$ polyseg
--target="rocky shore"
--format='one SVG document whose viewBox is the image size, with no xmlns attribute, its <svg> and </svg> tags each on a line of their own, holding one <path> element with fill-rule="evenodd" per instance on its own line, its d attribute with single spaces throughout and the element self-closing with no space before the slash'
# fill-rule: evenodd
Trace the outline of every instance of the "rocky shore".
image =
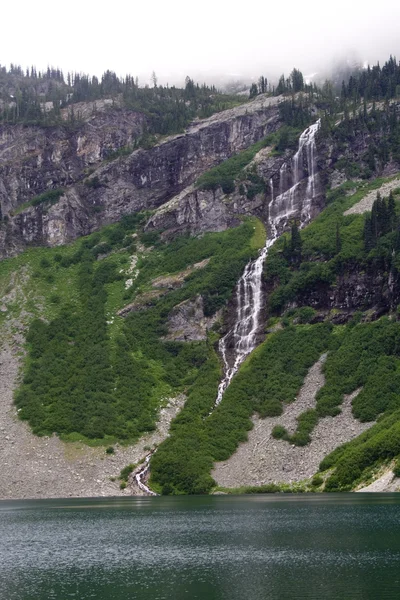
<svg viewBox="0 0 400 600">
<path fill-rule="evenodd" d="M 294 483 L 313 476 L 316 472 L 322 459 L 336 447 L 356 437 L 372 425 L 372 423 L 362 423 L 353 418 L 351 411 L 351 403 L 357 392 L 345 398 L 341 407 L 342 411 L 338 416 L 321 419 L 314 430 L 310 444 L 303 447 L 298 447 L 282 440 L 272 438 L 272 431 L 275 425 L 282 425 L 292 434 L 297 426 L 296 417 L 306 410 L 315 407 L 316 392 L 324 385 L 322 366 L 326 356 L 322 356 L 319 360 L 309 371 L 297 399 L 286 407 L 282 416 L 261 419 L 257 416 L 253 417 L 254 428 L 248 433 L 248 441 L 241 444 L 235 454 L 227 461 L 216 464 L 212 474 L 218 485 L 230 488 L 261 485 L 269 483 Z"/>
<path fill-rule="evenodd" d="M 165 408 L 161 409 L 157 429 L 143 437 L 133 446 L 114 445 L 114 454 L 107 454 L 104 447 L 89 447 L 82 443 L 64 443 L 57 436 L 47 437 L 37 437 L 32 434 L 27 424 L 19 421 L 13 401 L 13 392 L 17 383 L 20 363 L 18 345 L 13 346 L 5 344 L 0 353 L 0 499 L 113 496 L 125 496 L 141 494 L 133 482 L 122 491 L 118 477 L 120 470 L 130 463 L 136 463 L 143 459 L 154 446 L 167 437 L 170 423 L 184 404 L 185 399 L 183 395 L 167 400 Z"/>
</svg>

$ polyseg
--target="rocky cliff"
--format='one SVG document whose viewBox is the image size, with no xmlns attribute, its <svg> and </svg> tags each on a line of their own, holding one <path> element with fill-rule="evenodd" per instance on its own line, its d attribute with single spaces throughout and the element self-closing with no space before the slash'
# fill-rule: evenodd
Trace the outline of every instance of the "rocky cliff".
<svg viewBox="0 0 400 600">
<path fill-rule="evenodd" d="M 207 119 L 193 123 L 183 134 L 170 137 L 148 150 L 139 149 L 113 160 L 105 161 L 111 153 L 130 144 L 141 135 L 146 122 L 144 115 L 104 105 L 98 113 L 87 116 L 87 120 L 75 126 L 71 123 L 65 127 L 50 128 L 14 126 L 1 128 L 1 140 L 0 197 L 3 215 L 9 220 L 0 233 L 1 256 L 13 255 L 28 244 L 40 244 L 57 245 L 90 232 L 104 224 L 117 221 L 123 215 L 145 209 L 153 209 L 163 204 L 192 184 L 202 172 L 261 139 L 279 127 L 278 99 L 259 96 L 253 102 L 217 114 Z M 61 188 L 64 192 L 56 204 L 44 203 L 36 206 L 22 205 L 47 190 Z"/>
<path fill-rule="evenodd" d="M 260 218 L 267 224 L 272 200 L 290 191 L 293 186 L 294 175 L 292 171 L 292 160 L 295 150 L 289 150 L 278 156 L 272 147 L 266 147 L 259 152 L 246 168 L 246 173 L 241 181 L 236 183 L 234 191 L 226 195 L 221 187 L 214 190 L 204 190 L 190 186 L 159 208 L 150 219 L 147 225 L 148 230 L 154 229 L 163 231 L 164 237 L 172 237 L 179 232 L 194 234 L 212 231 L 221 231 L 238 223 L 238 216 L 254 215 Z M 303 207 L 309 172 L 306 163 L 302 169 L 301 178 L 296 187 L 296 192 L 290 200 L 291 206 L 286 218 L 279 223 L 279 232 L 283 231 L 288 225 L 290 219 L 296 218 L 300 220 Z M 325 205 L 324 185 L 326 180 L 324 171 L 328 158 L 324 155 L 319 158 L 320 175 L 319 192 L 314 199 L 310 216 L 313 219 Z M 253 196 L 252 191 L 254 176 L 260 184 L 261 190 Z"/>
</svg>

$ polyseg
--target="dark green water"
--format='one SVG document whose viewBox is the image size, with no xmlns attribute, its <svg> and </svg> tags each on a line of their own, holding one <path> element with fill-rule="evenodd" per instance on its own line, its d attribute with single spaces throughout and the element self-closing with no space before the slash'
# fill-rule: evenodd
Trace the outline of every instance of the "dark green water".
<svg viewBox="0 0 400 600">
<path fill-rule="evenodd" d="M 216 600 L 249 599 L 400 599 L 400 494 L 323 495 L 227 497 L 223 496 L 189 498 L 99 499 L 0 502 L 0 596 L 2 600 L 93 599 L 199 599 Z"/>
</svg>

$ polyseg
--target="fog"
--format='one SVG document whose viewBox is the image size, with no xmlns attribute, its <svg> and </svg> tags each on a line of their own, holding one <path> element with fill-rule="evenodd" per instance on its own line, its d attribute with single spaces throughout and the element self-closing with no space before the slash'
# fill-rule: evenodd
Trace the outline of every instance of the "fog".
<svg viewBox="0 0 400 600">
<path fill-rule="evenodd" d="M 338 59 L 361 63 L 383 61 L 391 54 L 400 58 L 400 37 L 397 32 L 400 19 L 400 2 L 393 0 L 335 0 L 328 3 L 322 0 L 276 1 L 202 0 L 196 3 L 182 0 L 154 0 L 150 2 L 127 0 L 101 3 L 90 0 L 71 0 L 65 3 L 44 0 L 40 3 L 23 0 L 16 4 L 8 3 L 1 10 L 0 64 L 7 65 L 12 62 L 25 67 L 34 64 L 39 70 L 51 65 L 62 69 L 100 75 L 108 68 L 120 75 L 128 73 L 138 76 L 142 85 L 150 82 L 151 74 L 154 70 L 160 83 L 181 83 L 188 74 L 198 80 L 255 78 L 262 73 L 272 80 L 284 71 L 287 75 L 295 65 L 306 74 L 317 72 L 326 74 Z"/>
</svg>

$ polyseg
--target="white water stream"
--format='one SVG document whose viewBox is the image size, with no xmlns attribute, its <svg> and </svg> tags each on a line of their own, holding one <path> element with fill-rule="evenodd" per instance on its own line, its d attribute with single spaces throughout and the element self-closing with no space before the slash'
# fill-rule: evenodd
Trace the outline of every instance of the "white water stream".
<svg viewBox="0 0 400 600">
<path fill-rule="evenodd" d="M 152 453 L 151 453 L 146 456 L 146 457 L 143 469 L 138 473 L 135 475 L 135 479 L 138 486 L 141 491 L 149 495 L 153 496 L 157 496 L 157 494 L 151 490 L 150 489 L 143 481 L 149 470 L 150 466 L 149 464 Z"/>
<path fill-rule="evenodd" d="M 270 181 L 271 198 L 268 222 L 270 236 L 267 240 L 257 259 L 249 262 L 236 286 L 236 318 L 233 326 L 219 342 L 219 349 L 223 360 L 224 370 L 223 377 L 219 385 L 215 408 L 221 401 L 224 393 L 246 356 L 256 347 L 263 304 L 262 279 L 263 264 L 269 249 L 279 237 L 279 230 L 282 223 L 286 225 L 290 217 L 297 212 L 297 208 L 301 199 L 301 226 L 307 224 L 310 219 L 310 211 L 315 194 L 317 181 L 316 148 L 315 137 L 320 125 L 320 120 L 302 132 L 299 141 L 299 147 L 291 162 L 292 181 L 290 188 L 285 190 L 290 176 L 288 163 L 284 163 L 280 170 L 279 193 L 274 199 L 274 186 L 272 177 Z M 134 476 L 139 489 L 146 494 L 153 496 L 157 495 L 143 482 L 149 470 L 151 454 L 146 457 L 144 468 Z M 303 169 L 304 159 L 304 151 L 306 155 L 308 178 L 304 198 L 298 199 L 300 183 L 304 177 Z"/>
<path fill-rule="evenodd" d="M 316 191 L 317 173 L 315 136 L 320 126 L 319 120 L 301 133 L 298 149 L 291 162 L 292 180 L 290 188 L 283 191 L 287 185 L 289 167 L 288 163 L 284 163 L 280 170 L 279 194 L 274 198 L 274 187 L 272 178 L 270 182 L 271 198 L 268 223 L 270 236 L 257 259 L 248 263 L 236 287 L 236 318 L 233 326 L 219 342 L 219 349 L 223 360 L 224 372 L 223 377 L 219 385 L 215 406 L 221 402 L 224 393 L 246 356 L 256 347 L 263 304 L 262 279 L 263 264 L 269 249 L 279 237 L 279 227 L 282 223 L 286 225 L 290 217 L 298 211 L 299 201 L 301 199 L 301 226 L 307 224 L 310 219 L 310 212 Z M 297 198 L 300 191 L 300 183 L 304 177 L 303 167 L 304 163 L 304 152 L 307 163 L 308 180 L 304 198 Z"/>
</svg>

